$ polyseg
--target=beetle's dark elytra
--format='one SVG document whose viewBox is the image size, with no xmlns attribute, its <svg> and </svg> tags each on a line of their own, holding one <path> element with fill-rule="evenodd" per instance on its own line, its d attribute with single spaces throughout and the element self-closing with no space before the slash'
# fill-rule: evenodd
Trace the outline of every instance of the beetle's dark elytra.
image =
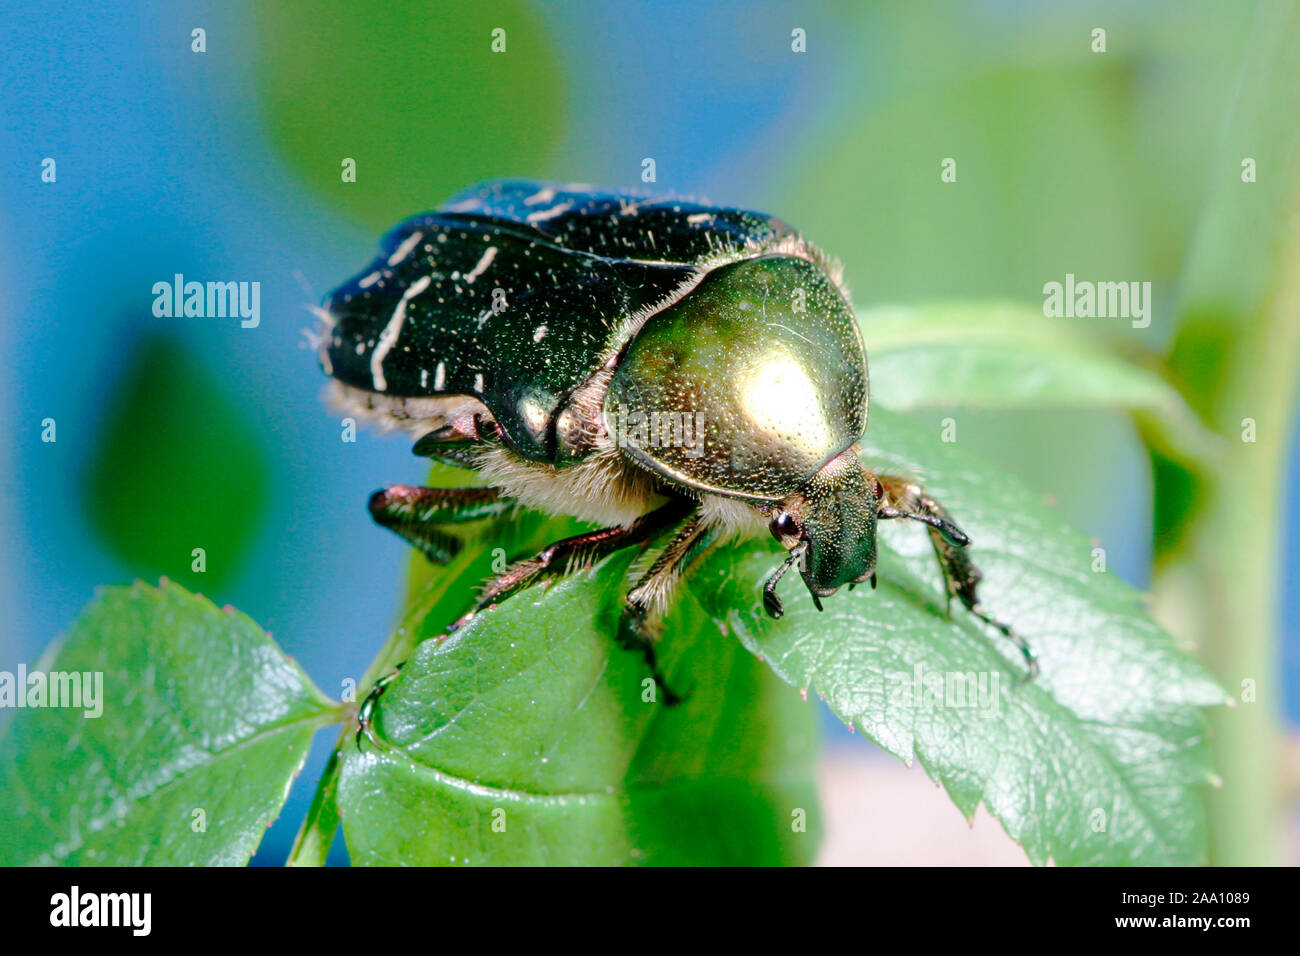
<svg viewBox="0 0 1300 956">
<path fill-rule="evenodd" d="M 492 409 L 511 448 L 532 460 L 551 461 L 556 450 L 548 431 L 563 399 L 594 372 L 622 321 L 660 302 L 691 276 L 696 265 L 724 247 L 792 234 L 782 222 L 758 214 L 665 200 L 653 201 L 528 182 L 499 182 L 469 190 L 434 212 L 415 217 L 388 232 L 372 265 L 331 294 L 324 307 L 335 321 L 324 350 L 326 368 L 347 386 L 403 397 L 463 394 L 478 396 Z"/>
</svg>

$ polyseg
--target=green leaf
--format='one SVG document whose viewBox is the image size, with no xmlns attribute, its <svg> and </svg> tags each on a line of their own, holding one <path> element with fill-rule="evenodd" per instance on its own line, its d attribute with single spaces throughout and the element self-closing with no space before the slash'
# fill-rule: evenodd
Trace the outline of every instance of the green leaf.
<svg viewBox="0 0 1300 956">
<path fill-rule="evenodd" d="M 342 716 L 252 620 L 165 582 L 159 589 L 143 585 L 107 588 L 33 670 L 102 675 L 101 716 L 85 716 L 85 708 L 18 709 L 0 744 L 0 819 L 7 821 L 0 839 L 0 864 L 132 865 L 245 864 L 283 805 L 290 783 L 305 760 L 313 730 Z"/>
<path fill-rule="evenodd" d="M 1065 320 L 1043 316 L 1040 308 L 996 301 L 988 302 L 940 302 L 908 307 L 882 307 L 861 311 L 860 320 L 869 354 L 873 400 L 898 412 L 936 406 L 966 406 L 991 409 L 1090 408 L 1144 412 L 1153 438 L 1186 456 L 1205 460 L 1218 450 L 1218 440 L 1204 428 L 1178 392 L 1155 371 L 1114 354 L 1114 344 L 1080 332 Z"/>
<path fill-rule="evenodd" d="M 690 692 L 689 701 L 672 709 L 644 698 L 647 675 L 641 655 L 620 649 L 612 639 L 631 554 L 621 554 L 596 569 L 513 597 L 444 641 L 437 640 L 443 622 L 434 611 L 446 592 L 435 585 L 402 625 L 419 648 L 375 706 L 375 740 L 347 746 L 337 797 L 351 858 L 359 864 L 779 864 L 811 861 L 819 839 L 820 819 L 811 780 L 816 738 L 815 711 L 715 626 L 689 594 L 675 606 L 666 625 L 672 641 L 663 663 L 675 685 Z M 462 610 L 479 577 L 448 575 Z M 557 537 L 557 522 L 521 521 L 538 540 Z"/>
<path fill-rule="evenodd" d="M 985 574 L 981 595 L 985 608 L 1026 636 L 1040 656 L 1042 672 L 1034 682 L 1021 683 L 1024 667 L 1015 648 L 957 607 L 946 617 L 942 583 L 923 528 L 883 523 L 878 591 L 862 588 L 824 600 L 825 613 L 819 615 L 797 583 L 786 588 L 787 616 L 774 623 L 763 614 L 757 585 L 777 557 L 763 547 L 718 551 L 693 578 L 691 587 L 712 614 L 784 679 L 825 699 L 831 710 L 902 760 L 918 760 L 968 818 L 982 801 L 1036 864 L 1187 864 L 1205 861 L 1204 808 L 1197 786 L 1211 780 L 1203 718 L 1197 707 L 1223 702 L 1226 696 L 1199 664 L 1178 649 L 1144 612 L 1137 593 L 1109 574 L 1092 572 L 1092 544 L 1058 520 L 1016 481 L 921 433 L 905 416 L 874 410 L 864 453 L 879 471 L 920 476 L 972 538 L 973 557 Z M 957 696 L 964 680 L 985 686 L 986 697 Z M 924 692 L 928 685 L 942 689 L 937 699 Z"/>
<path fill-rule="evenodd" d="M 439 641 L 443 623 L 430 608 L 467 599 L 435 584 L 399 630 L 417 651 L 375 706 L 375 739 L 346 751 L 338 795 L 350 852 L 361 863 L 461 863 L 778 862 L 810 858 L 812 842 L 788 832 L 792 812 L 812 805 L 794 770 L 807 764 L 807 749 L 788 738 L 809 715 L 793 694 L 763 683 L 741 644 L 789 683 L 823 697 L 838 716 L 902 759 L 919 761 L 968 817 L 982 801 L 1036 863 L 1201 863 L 1206 841 L 1200 785 L 1212 780 L 1200 707 L 1223 702 L 1224 692 L 1147 617 L 1138 594 L 1108 573 L 1094 573 L 1092 544 L 1066 526 L 1015 481 L 920 433 L 905 416 L 876 410 L 865 451 L 881 470 L 923 477 L 972 536 L 987 608 L 1028 636 L 1041 657 L 1042 674 L 1026 685 L 1018 652 L 959 609 L 945 616 L 939 573 L 922 528 L 883 524 L 879 590 L 837 594 L 819 615 L 797 582 L 786 586 L 787 616 L 777 623 L 762 614 L 759 587 L 780 556 L 764 541 L 718 549 L 686 581 L 661 648 L 670 682 L 694 692 L 685 705 L 670 710 L 640 701 L 642 664 L 610 640 L 631 556 L 617 556 L 580 575 L 513 597 L 450 639 Z M 963 702 L 954 674 L 987 694 Z M 936 678 L 947 682 L 937 701 L 919 692 Z M 544 540 L 548 528 L 533 524 L 528 534 Z"/>
</svg>

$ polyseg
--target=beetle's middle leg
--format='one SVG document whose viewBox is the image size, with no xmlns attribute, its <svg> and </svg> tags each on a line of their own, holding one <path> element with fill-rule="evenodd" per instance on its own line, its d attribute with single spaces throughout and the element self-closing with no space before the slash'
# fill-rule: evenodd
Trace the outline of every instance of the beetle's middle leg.
<svg viewBox="0 0 1300 956">
<path fill-rule="evenodd" d="M 702 514 L 697 509 L 680 525 L 664 549 L 628 592 L 619 623 L 618 636 L 620 642 L 625 648 L 638 650 L 643 654 L 669 706 L 678 703 L 683 699 L 673 692 L 661 675 L 656 659 L 655 646 L 662 632 L 662 623 L 672 594 L 685 571 L 718 539 L 718 528 L 705 525 Z"/>
<path fill-rule="evenodd" d="M 499 489 L 492 487 L 434 488 L 404 485 L 394 485 L 373 494 L 369 502 L 369 509 L 375 522 L 397 533 L 434 563 L 447 563 L 460 549 L 460 540 L 439 529 L 440 525 L 465 522 L 499 514 L 511 507 L 514 501 L 501 496 Z"/>
<path fill-rule="evenodd" d="M 877 517 L 881 519 L 907 518 L 925 523 L 943 576 L 948 604 L 955 595 L 970 613 L 999 631 L 1019 649 L 1025 660 L 1031 678 L 1038 673 L 1037 657 L 1030 645 L 1008 625 L 994 618 L 980 605 L 976 589 L 983 576 L 971 560 L 966 549 L 970 541 L 939 502 L 926 494 L 919 484 L 897 476 L 876 475 Z"/>
</svg>

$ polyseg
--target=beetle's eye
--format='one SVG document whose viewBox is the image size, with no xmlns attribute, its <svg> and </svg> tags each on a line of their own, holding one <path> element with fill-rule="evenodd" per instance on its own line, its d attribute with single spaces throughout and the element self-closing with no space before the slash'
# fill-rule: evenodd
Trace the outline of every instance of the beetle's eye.
<svg viewBox="0 0 1300 956">
<path fill-rule="evenodd" d="M 770 529 L 773 535 L 779 538 L 785 536 L 794 536 L 800 534 L 800 527 L 794 516 L 790 512 L 781 511 L 773 518 L 770 524 Z"/>
</svg>

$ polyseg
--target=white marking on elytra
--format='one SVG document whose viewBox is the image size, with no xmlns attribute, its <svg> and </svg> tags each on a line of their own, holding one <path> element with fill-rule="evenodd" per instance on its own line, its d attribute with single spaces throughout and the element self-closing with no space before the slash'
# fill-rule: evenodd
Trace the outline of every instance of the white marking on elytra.
<svg viewBox="0 0 1300 956">
<path fill-rule="evenodd" d="M 712 213 L 698 213 L 687 216 L 687 222 L 694 224 L 712 221 L 714 217 Z"/>
<path fill-rule="evenodd" d="M 328 387 L 326 394 L 329 405 L 337 411 L 347 413 L 383 430 L 402 428 L 418 438 L 455 420 L 477 415 L 482 425 L 493 421 L 491 414 L 479 399 L 462 395 L 435 395 L 415 397 L 395 397 L 369 390 L 345 385 L 334 379 Z"/>
<path fill-rule="evenodd" d="M 439 361 L 436 367 L 435 372 L 434 391 L 441 391 L 445 385 L 446 373 L 445 361 Z"/>
<path fill-rule="evenodd" d="M 381 273 L 377 271 L 369 274 L 361 279 L 358 284 L 360 288 L 365 289 L 377 282 L 381 277 Z"/>
<path fill-rule="evenodd" d="M 556 196 L 556 190 L 552 187 L 547 187 L 524 199 L 524 205 L 531 206 L 543 203 L 549 202 Z"/>
<path fill-rule="evenodd" d="M 494 310 L 490 308 L 482 313 L 477 319 L 477 328 L 481 329 L 487 321 L 487 320 L 493 316 Z"/>
<path fill-rule="evenodd" d="M 388 259 L 388 265 L 391 267 L 397 265 L 407 257 L 416 245 L 423 237 L 423 233 L 417 231 L 413 233 L 404 240 L 402 242 Z"/>
<path fill-rule="evenodd" d="M 400 335 L 406 312 L 406 305 L 408 301 L 423 292 L 431 283 L 431 276 L 425 275 L 416 280 L 404 293 L 395 310 L 393 315 L 381 334 L 378 344 L 371 356 L 370 365 L 373 385 L 376 391 L 385 392 L 387 385 L 381 364 Z"/>
<path fill-rule="evenodd" d="M 526 216 L 526 221 L 530 223 L 534 223 L 548 220 L 561 215 L 572 207 L 573 203 L 571 201 L 567 201 L 551 208 L 532 213 Z"/>
<path fill-rule="evenodd" d="M 533 336 L 533 341 L 539 344 L 547 333 L 547 326 L 544 324 L 537 326 Z"/>
<path fill-rule="evenodd" d="M 480 371 L 475 377 L 473 387 L 475 392 L 482 393 L 484 386 L 484 379 L 483 375 Z"/>
<path fill-rule="evenodd" d="M 420 384 L 422 389 L 427 389 L 427 383 L 428 371 L 426 367 L 426 369 L 421 369 L 420 378 Z"/>
<path fill-rule="evenodd" d="M 493 261 L 498 251 L 496 246 L 489 246 L 485 252 L 471 272 L 465 274 L 464 281 L 468 284 L 472 284 L 477 278 L 483 274 Z"/>
</svg>

